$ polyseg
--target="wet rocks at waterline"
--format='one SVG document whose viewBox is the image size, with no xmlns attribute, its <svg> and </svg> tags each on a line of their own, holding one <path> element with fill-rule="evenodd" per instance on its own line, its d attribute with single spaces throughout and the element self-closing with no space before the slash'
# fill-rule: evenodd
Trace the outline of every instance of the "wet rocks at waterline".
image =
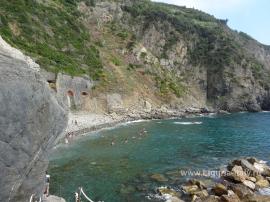
<svg viewBox="0 0 270 202">
<path fill-rule="evenodd" d="M 176 201 L 197 202 L 270 202 L 270 167 L 263 161 L 259 160 L 255 158 L 247 158 L 243 159 L 238 159 L 233 161 L 228 165 L 226 170 L 221 171 L 221 178 L 213 180 L 213 183 L 207 183 L 207 186 L 204 182 L 205 179 L 196 180 L 198 179 L 192 179 L 188 180 L 185 184 L 177 186 L 181 189 L 177 190 L 175 188 L 167 187 L 159 187 L 157 190 L 157 194 L 165 201 Z"/>
</svg>

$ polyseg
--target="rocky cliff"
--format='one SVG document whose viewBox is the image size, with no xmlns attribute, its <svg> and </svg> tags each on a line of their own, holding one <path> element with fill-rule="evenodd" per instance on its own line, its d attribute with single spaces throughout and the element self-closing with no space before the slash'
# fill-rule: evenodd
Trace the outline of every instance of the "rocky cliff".
<svg viewBox="0 0 270 202">
<path fill-rule="evenodd" d="M 231 30 L 227 25 L 227 21 L 215 18 L 198 10 L 153 2 L 146 0 L 131 1 L 103 0 L 35 1 L 5 1 L 0 6 L 0 32 L 5 39 L 14 46 L 29 54 L 42 68 L 54 73 L 62 73 L 78 77 L 86 75 L 95 81 L 95 88 L 85 93 L 84 102 L 79 108 L 96 112 L 108 112 L 108 105 L 106 98 L 108 94 L 119 94 L 123 100 L 122 108 L 130 111 L 144 107 L 144 103 L 148 102 L 154 110 L 163 107 L 177 109 L 185 109 L 191 107 L 199 108 L 207 106 L 211 108 L 233 111 L 245 110 L 250 111 L 269 110 L 269 95 L 270 47 L 259 43 L 244 33 Z"/>
<path fill-rule="evenodd" d="M 29 201 L 31 195 L 40 196 L 43 192 L 45 181 L 45 172 L 48 164 L 47 157 L 47 152 L 53 146 L 55 138 L 65 129 L 67 118 L 66 112 L 62 106 L 60 106 L 48 84 L 41 76 L 38 71 L 38 65 L 33 62 L 30 58 L 25 56 L 19 51 L 11 47 L 0 38 L 0 101 L 1 105 L 0 110 L 0 166 L 1 170 L 0 175 L 0 201 Z"/>
<path fill-rule="evenodd" d="M 21 51 L 13 49 L 0 38 L 0 153 L 0 179 L 0 201 L 26 201 L 32 193 L 41 194 L 46 166 L 46 153 L 65 126 L 66 119 L 65 106 L 97 113 L 108 113 L 131 114 L 140 119 L 140 112 L 151 114 L 158 112 L 194 110 L 207 107 L 218 110 L 239 111 L 243 110 L 250 111 L 270 110 L 270 47 L 261 44 L 244 33 L 231 30 L 227 25 L 227 20 L 217 19 L 210 15 L 194 9 L 152 2 L 147 0 L 38 0 L 2 0 L 0 6 L 0 34 L 7 42 Z M 38 68 L 43 69 L 41 78 Z"/>
</svg>

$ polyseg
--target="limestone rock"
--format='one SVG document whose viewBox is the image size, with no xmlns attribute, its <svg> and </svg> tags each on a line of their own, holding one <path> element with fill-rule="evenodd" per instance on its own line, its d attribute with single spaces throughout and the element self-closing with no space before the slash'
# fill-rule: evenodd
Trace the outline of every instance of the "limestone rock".
<svg viewBox="0 0 270 202">
<path fill-rule="evenodd" d="M 38 71 L 40 67 L 39 66 L 38 64 L 33 61 L 30 57 L 25 55 L 19 50 L 10 46 L 0 35 L 0 46 L 1 54 L 3 54 L 7 56 L 15 59 L 16 60 L 22 61 L 28 68 Z"/>
<path fill-rule="evenodd" d="M 226 187 L 222 184 L 219 183 L 215 185 L 212 189 L 212 191 L 216 194 L 214 195 L 220 196 L 229 194 L 228 193 L 228 191 Z"/>
<path fill-rule="evenodd" d="M 206 191 L 208 190 L 200 190 L 202 191 L 197 191 L 193 193 L 195 195 L 202 199 L 203 199 L 209 196 L 208 192 Z"/>
<path fill-rule="evenodd" d="M 255 183 L 257 180 L 255 177 L 249 177 L 246 179 Z"/>
<path fill-rule="evenodd" d="M 194 179 L 190 179 L 187 183 L 187 185 L 197 185 L 199 189 L 203 190 L 201 189 L 207 189 L 207 187 L 204 182 L 203 182 L 199 180 Z"/>
<path fill-rule="evenodd" d="M 267 181 L 269 180 L 263 179 L 260 180 L 256 182 L 256 186 L 260 187 L 261 188 L 266 188 L 270 186 L 269 182 Z"/>
<path fill-rule="evenodd" d="M 250 174 L 256 175 L 261 172 L 256 168 L 248 161 L 246 159 L 242 159 L 241 161 L 241 165 L 245 172 L 250 172 Z"/>
<path fill-rule="evenodd" d="M 227 175 L 227 178 L 232 179 L 232 180 L 237 182 L 241 182 L 248 178 L 247 174 L 246 174 L 241 166 L 238 166 L 236 165 L 232 168 L 231 173 L 228 177 Z"/>
<path fill-rule="evenodd" d="M 242 199 L 246 196 L 250 194 L 252 194 L 252 192 L 249 188 L 242 184 L 230 184 L 229 187 L 240 199 Z"/>
<path fill-rule="evenodd" d="M 176 197 L 172 197 L 167 200 L 165 201 L 168 202 L 184 202 L 184 201 Z"/>
<path fill-rule="evenodd" d="M 180 193 L 175 191 L 176 190 L 171 189 L 167 187 L 160 187 L 158 188 L 158 192 L 160 195 L 164 195 L 167 194 L 173 197 L 180 197 Z"/>
<path fill-rule="evenodd" d="M 255 188 L 255 184 L 252 182 L 248 180 L 244 180 L 243 183 L 243 184 L 252 190 L 256 189 Z"/>
<path fill-rule="evenodd" d="M 270 170 L 269 166 L 268 166 L 264 163 L 259 163 L 255 162 L 254 165 L 254 166 L 259 172 L 261 174 L 265 176 L 270 176 Z"/>
<path fill-rule="evenodd" d="M 228 195 L 222 195 L 221 198 L 221 202 L 241 202 L 241 201 L 237 195 L 235 194 L 232 194 Z"/>
<path fill-rule="evenodd" d="M 257 195 L 253 194 L 254 195 L 249 195 L 242 200 L 244 202 L 269 202 L 270 200 L 270 196 Z"/>
<path fill-rule="evenodd" d="M 196 185 L 185 185 L 187 186 L 183 186 L 181 187 L 184 192 L 188 194 L 193 194 L 197 191 L 199 191 L 199 187 Z"/>
<path fill-rule="evenodd" d="M 45 172 L 48 163 L 47 158 L 47 151 L 52 147 L 55 140 L 66 126 L 67 120 L 67 113 L 52 93 L 46 81 L 40 75 L 37 71 L 30 67 L 25 61 L 12 58 L 4 53 L 0 51 L 0 101 L 1 105 L 0 110 L 0 166 L 1 170 L 0 175 L 0 201 L 13 201 L 28 201 L 32 194 L 36 194 L 37 196 L 43 192 L 43 188 L 45 176 Z"/>
<path fill-rule="evenodd" d="M 152 108 L 152 106 L 147 100 L 146 102 L 145 100 L 144 105 L 145 112 L 151 112 Z"/>
<path fill-rule="evenodd" d="M 220 202 L 220 197 L 212 195 L 208 196 L 205 200 L 204 198 L 203 202 Z"/>
<path fill-rule="evenodd" d="M 258 163 L 260 162 L 257 158 L 253 157 L 249 157 L 248 159 L 247 157 L 247 161 L 251 163 L 253 166 L 255 162 Z"/>
</svg>

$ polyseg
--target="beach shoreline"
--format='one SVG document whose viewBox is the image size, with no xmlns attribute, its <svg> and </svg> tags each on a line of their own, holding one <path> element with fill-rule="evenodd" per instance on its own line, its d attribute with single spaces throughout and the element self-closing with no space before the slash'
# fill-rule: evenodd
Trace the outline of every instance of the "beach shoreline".
<svg viewBox="0 0 270 202">
<path fill-rule="evenodd" d="M 64 133 L 60 137 L 58 142 L 63 142 L 67 144 L 78 138 L 87 134 L 97 132 L 101 130 L 108 129 L 114 127 L 121 126 L 122 124 L 131 123 L 139 121 L 158 120 L 174 119 L 191 118 L 200 117 L 209 115 L 218 114 L 211 112 L 204 113 L 192 112 L 172 111 L 160 112 L 146 113 L 140 114 L 138 113 L 135 115 L 131 113 L 128 113 L 124 115 L 118 115 L 114 113 L 110 114 L 101 114 L 89 113 L 82 111 L 78 112 L 69 112 L 69 118 L 68 125 Z"/>
</svg>

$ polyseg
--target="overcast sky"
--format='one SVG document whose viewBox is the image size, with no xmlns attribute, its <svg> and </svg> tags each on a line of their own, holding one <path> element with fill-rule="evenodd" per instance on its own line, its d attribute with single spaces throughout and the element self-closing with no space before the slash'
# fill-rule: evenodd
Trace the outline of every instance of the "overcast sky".
<svg viewBox="0 0 270 202">
<path fill-rule="evenodd" d="M 270 0 L 153 0 L 155 1 L 162 2 L 189 7 L 198 9 L 206 12 L 213 15 L 218 18 L 225 19 L 229 19 L 228 25 L 233 29 L 244 32 L 248 34 L 260 42 L 270 46 Z"/>
</svg>

